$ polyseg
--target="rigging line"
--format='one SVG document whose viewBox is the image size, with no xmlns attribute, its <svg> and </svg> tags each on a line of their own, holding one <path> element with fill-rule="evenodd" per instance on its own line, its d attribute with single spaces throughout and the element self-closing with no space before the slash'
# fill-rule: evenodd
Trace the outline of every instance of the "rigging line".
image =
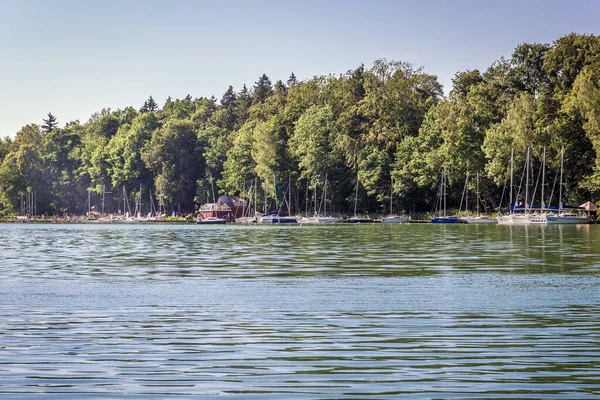
<svg viewBox="0 0 600 400">
<path fill-rule="evenodd" d="M 515 199 L 515 206 L 517 203 L 518 199 L 521 192 L 521 189 L 523 185 L 523 181 L 525 177 L 526 171 L 526 169 L 524 169 L 522 173 L 521 179 L 519 185 L 519 186 Z"/>
<path fill-rule="evenodd" d="M 535 202 L 535 196 L 537 191 L 538 183 L 539 183 L 542 170 L 542 167 L 540 167 L 536 181 L 533 193 L 530 208 Z M 542 198 L 542 202 L 543 204 L 543 200 Z M 542 161 L 541 166 L 543 163 Z"/>
</svg>

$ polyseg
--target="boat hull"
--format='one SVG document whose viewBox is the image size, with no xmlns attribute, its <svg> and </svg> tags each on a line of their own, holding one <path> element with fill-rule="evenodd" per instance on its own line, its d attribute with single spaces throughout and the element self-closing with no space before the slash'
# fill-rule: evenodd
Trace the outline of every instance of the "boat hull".
<svg viewBox="0 0 600 400">
<path fill-rule="evenodd" d="M 408 223 L 408 218 L 404 217 L 394 216 L 390 217 L 385 217 L 381 219 L 382 223 Z"/>
<path fill-rule="evenodd" d="M 546 224 L 547 222 L 547 215 L 545 214 L 529 214 L 528 216 L 530 225 L 531 224 Z"/>
<path fill-rule="evenodd" d="M 457 224 L 462 222 L 456 217 L 435 217 L 431 219 L 431 223 L 436 224 Z"/>
<path fill-rule="evenodd" d="M 338 223 L 342 222 L 342 219 L 341 218 L 331 217 L 318 217 L 317 220 L 318 223 L 323 224 L 327 224 Z"/>
<path fill-rule="evenodd" d="M 227 221 L 223 219 L 216 218 L 212 218 L 202 219 L 199 218 L 196 222 L 196 224 L 203 225 L 216 225 L 225 224 Z"/>
<path fill-rule="evenodd" d="M 585 217 L 574 215 L 547 215 L 547 223 L 551 225 L 560 224 L 567 224 L 571 225 L 578 224 L 588 224 L 590 220 Z"/>
<path fill-rule="evenodd" d="M 369 218 L 351 217 L 353 218 L 349 218 L 345 221 L 348 223 L 360 224 L 363 223 L 372 223 L 373 221 L 373 220 Z"/>
<path fill-rule="evenodd" d="M 294 217 L 267 217 L 263 218 L 260 218 L 258 222 L 262 224 L 289 224 L 298 223 L 298 220 Z"/>
<path fill-rule="evenodd" d="M 498 224 L 499 222 L 497 219 L 488 217 L 469 217 L 462 220 L 467 224 Z"/>
</svg>

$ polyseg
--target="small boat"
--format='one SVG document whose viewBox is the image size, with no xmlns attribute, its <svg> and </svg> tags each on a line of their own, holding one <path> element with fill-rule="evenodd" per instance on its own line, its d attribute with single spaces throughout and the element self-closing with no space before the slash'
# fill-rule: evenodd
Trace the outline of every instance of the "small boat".
<svg viewBox="0 0 600 400">
<path fill-rule="evenodd" d="M 563 212 L 559 214 L 549 214 L 546 216 L 547 224 L 588 224 L 589 220 L 587 217 L 578 215 L 576 214 Z"/>
<path fill-rule="evenodd" d="M 280 211 L 279 208 L 274 211 L 263 215 L 258 217 L 257 222 L 263 224 L 269 224 L 298 223 L 298 218 L 291 216 L 280 216 L 278 215 Z"/>
<path fill-rule="evenodd" d="M 460 219 L 457 217 L 452 216 L 446 217 L 441 216 L 443 217 L 434 217 L 431 219 L 431 223 L 436 224 L 456 224 L 461 223 Z"/>
<path fill-rule="evenodd" d="M 325 181 L 323 187 L 323 194 L 324 212 L 325 216 L 317 215 L 316 218 L 317 223 L 322 224 L 326 224 L 339 223 L 343 221 L 341 218 L 339 218 L 331 216 L 327 216 L 327 173 L 325 176 Z"/>
<path fill-rule="evenodd" d="M 224 219 L 219 218 L 215 217 L 201 218 L 200 215 L 196 221 L 196 224 L 201 224 L 205 225 L 212 224 L 225 224 L 227 221 Z"/>
<path fill-rule="evenodd" d="M 354 203 L 354 212 L 353 217 L 349 217 L 346 219 L 346 223 L 352 223 L 356 224 L 367 223 L 371 223 L 375 222 L 375 221 L 368 217 L 361 217 L 357 216 L 357 212 L 358 190 L 359 180 L 358 176 L 358 172 L 357 170 L 356 187 Z"/>
<path fill-rule="evenodd" d="M 381 222 L 384 223 L 408 223 L 408 219 L 407 217 L 395 216 L 389 216 L 381 219 Z"/>
<path fill-rule="evenodd" d="M 476 208 L 477 216 L 468 216 L 462 219 L 463 223 L 468 224 L 498 224 L 498 219 L 494 218 L 482 215 L 481 216 L 479 204 L 480 200 L 479 183 L 479 172 L 476 175 L 476 195 L 475 199 L 476 203 Z M 468 205 L 468 187 L 466 184 L 465 187 L 467 195 L 467 204 L 465 208 L 467 211 Z M 468 180 L 468 174 L 467 177 Z"/>
<path fill-rule="evenodd" d="M 439 201 L 437 210 L 438 216 L 431 219 L 431 223 L 436 224 L 457 224 L 462 222 L 458 217 L 454 216 L 446 216 L 446 176 L 445 167 L 444 167 L 440 183 Z M 442 199 L 443 201 L 443 216 L 442 213 Z"/>
<path fill-rule="evenodd" d="M 340 218 L 329 216 L 318 216 L 317 218 L 317 222 L 321 224 L 326 224 L 339 223 L 344 221 Z"/>
<path fill-rule="evenodd" d="M 277 217 L 273 217 L 271 222 L 275 224 L 281 224 L 286 223 L 284 224 L 291 223 L 297 223 L 298 221 L 296 217 L 286 216 L 281 216 Z"/>
<path fill-rule="evenodd" d="M 247 224 L 257 223 L 257 217 L 255 216 L 253 217 L 248 216 L 244 217 L 236 218 L 235 221 L 236 223 Z"/>
<path fill-rule="evenodd" d="M 408 217 L 400 216 L 393 215 L 393 176 L 391 177 L 390 194 L 390 215 L 381 219 L 382 224 L 383 223 L 408 223 Z"/>
<path fill-rule="evenodd" d="M 567 211 L 567 209 L 585 211 L 585 204 L 578 207 L 573 207 L 563 206 L 562 201 L 563 172 L 564 158 L 564 147 L 561 151 L 560 180 L 559 187 L 559 202 L 558 213 L 546 214 L 546 223 L 551 225 L 560 224 L 567 224 L 571 225 L 578 224 L 588 224 L 590 221 L 586 216 L 574 214 L 575 213 Z"/>
<path fill-rule="evenodd" d="M 469 217 L 463 218 L 463 223 L 468 224 L 497 224 L 498 222 L 497 218 L 493 218 L 486 216 L 478 216 L 474 217 Z"/>
<path fill-rule="evenodd" d="M 361 217 L 353 216 L 355 217 L 351 217 L 346 220 L 347 223 L 353 223 L 357 224 L 366 223 L 371 223 L 375 222 L 373 219 L 365 217 Z"/>
</svg>

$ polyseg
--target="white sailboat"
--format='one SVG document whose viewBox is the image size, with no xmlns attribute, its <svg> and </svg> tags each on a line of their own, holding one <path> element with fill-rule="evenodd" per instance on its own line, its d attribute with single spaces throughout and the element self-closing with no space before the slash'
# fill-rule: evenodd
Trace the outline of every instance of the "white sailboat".
<svg viewBox="0 0 600 400">
<path fill-rule="evenodd" d="M 311 200 L 310 202 L 308 197 L 309 191 L 309 183 L 307 180 L 306 195 L 306 205 L 305 216 L 298 219 L 298 223 L 303 224 L 315 224 L 319 223 L 318 219 L 320 216 L 317 210 L 317 179 L 315 179 L 314 182 L 313 199 L 314 197 L 314 206 L 313 215 L 309 217 L 309 202 L 311 209 L 313 205 Z"/>
<path fill-rule="evenodd" d="M 275 210 L 269 213 L 264 214 L 258 217 L 257 222 L 263 224 L 281 224 L 298 223 L 298 218 L 293 216 L 285 215 L 279 215 L 281 211 L 280 205 L 277 204 L 277 193 L 275 179 L 274 180 L 274 190 L 276 206 Z M 267 196 L 266 194 L 267 186 L 265 186 L 265 210 L 266 208 L 266 202 Z M 288 184 L 288 193 L 291 189 L 291 181 Z M 284 195 L 282 206 L 285 205 L 286 200 Z M 290 205 L 288 201 L 287 209 L 290 210 Z"/>
<path fill-rule="evenodd" d="M 355 193 L 354 208 L 354 213 L 353 217 L 351 217 L 347 218 L 346 222 L 349 223 L 353 223 L 357 224 L 364 223 L 369 223 L 373 222 L 371 218 L 361 217 L 357 216 L 357 209 L 358 189 L 359 181 L 358 176 L 358 172 L 357 170 L 356 187 Z"/>
<path fill-rule="evenodd" d="M 563 171 L 564 157 L 564 147 L 561 152 L 560 182 L 559 185 L 559 209 L 557 214 L 547 214 L 547 224 L 588 224 L 590 220 L 586 217 L 569 212 L 563 207 L 562 200 Z"/>
<path fill-rule="evenodd" d="M 326 198 L 327 192 L 327 173 L 325 176 L 325 180 L 323 192 L 324 202 L 324 207 L 323 216 L 317 216 L 317 219 L 318 223 L 323 224 L 339 223 L 343 221 L 342 220 L 341 218 L 331 216 L 327 216 L 327 196 Z"/>
<path fill-rule="evenodd" d="M 511 163 L 510 170 L 511 172 L 509 196 L 509 201 L 510 215 L 499 215 L 497 218 L 498 224 L 503 225 L 530 225 L 532 222 L 529 215 L 527 214 L 528 206 L 529 167 L 529 148 L 527 149 L 526 170 L 525 199 L 525 206 L 522 206 L 523 213 L 517 213 L 514 211 L 518 208 L 513 205 L 513 181 L 514 159 L 514 151 L 511 150 Z"/>
<path fill-rule="evenodd" d="M 390 215 L 386 217 L 382 218 L 382 223 L 408 223 L 408 218 L 404 216 L 401 216 L 393 215 L 393 176 L 391 177 L 390 196 Z"/>
<path fill-rule="evenodd" d="M 498 222 L 497 218 L 492 218 L 488 216 L 481 215 L 479 205 L 479 198 L 480 194 L 479 189 L 479 172 L 476 175 L 476 200 L 477 216 L 469 216 L 463 219 L 464 223 L 469 224 L 497 224 Z"/>
<path fill-rule="evenodd" d="M 446 195 L 447 197 L 446 188 L 446 170 L 444 166 L 440 183 L 439 195 L 438 196 L 439 200 L 437 212 L 437 216 L 430 219 L 432 224 L 449 224 L 460 223 L 459 217 L 453 216 L 447 216 L 446 209 Z M 442 212 L 442 207 L 443 209 L 443 215 Z M 441 206 L 443 202 L 443 207 Z"/>
</svg>

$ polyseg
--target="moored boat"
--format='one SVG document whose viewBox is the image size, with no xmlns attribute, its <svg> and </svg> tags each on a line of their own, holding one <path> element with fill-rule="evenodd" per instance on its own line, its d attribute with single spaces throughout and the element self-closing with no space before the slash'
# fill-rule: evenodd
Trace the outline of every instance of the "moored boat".
<svg viewBox="0 0 600 400">
<path fill-rule="evenodd" d="M 546 218 L 548 224 L 588 224 L 589 220 L 587 217 L 578 215 L 571 213 L 561 213 L 559 214 L 548 214 Z"/>
<path fill-rule="evenodd" d="M 479 182 L 479 172 L 476 175 L 476 195 L 475 199 L 477 216 L 469 216 L 462 218 L 462 222 L 466 224 L 498 224 L 498 220 L 489 216 L 481 215 L 479 205 L 480 201 Z M 468 204 L 468 192 L 467 194 L 467 206 Z M 465 186 L 467 190 L 467 185 L 465 185 Z"/>
<path fill-rule="evenodd" d="M 318 217 L 317 218 L 317 222 L 321 224 L 326 224 L 339 223 L 343 221 L 341 218 L 329 216 L 320 216 Z"/>
<path fill-rule="evenodd" d="M 438 197 L 437 216 L 431 218 L 431 223 L 436 224 L 457 224 L 461 222 L 457 216 L 446 216 L 446 171 L 444 166 L 441 178 L 439 192 Z M 443 201 L 443 207 L 441 206 Z"/>
<path fill-rule="evenodd" d="M 467 217 L 462 219 L 465 224 L 497 224 L 498 222 L 499 221 L 495 218 L 490 217 L 486 216 L 476 216 L 474 217 Z"/>
<path fill-rule="evenodd" d="M 434 217 L 431 219 L 431 223 L 436 224 L 456 224 L 461 223 L 460 219 L 457 217 L 451 216 L 445 217 L 441 216 L 443 217 Z"/>
<path fill-rule="evenodd" d="M 381 218 L 381 222 L 384 223 L 408 223 L 408 217 L 402 216 L 398 216 L 393 214 L 393 185 L 394 181 L 392 175 L 391 179 L 390 190 L 390 212 L 389 216 Z"/>
<path fill-rule="evenodd" d="M 407 217 L 395 216 L 389 216 L 381 219 L 381 222 L 384 223 L 408 223 L 408 221 L 409 221 Z"/>
<path fill-rule="evenodd" d="M 201 225 L 209 224 L 224 224 L 227 222 L 226 219 L 219 218 L 215 217 L 202 218 L 200 215 L 196 221 L 196 224 L 203 224 Z"/>
<path fill-rule="evenodd" d="M 353 217 L 347 218 L 346 222 L 349 223 L 359 224 L 364 223 L 371 223 L 375 222 L 373 219 L 365 217 L 361 217 L 355 216 Z"/>
<path fill-rule="evenodd" d="M 559 202 L 558 213 L 547 214 L 547 224 L 555 225 L 553 224 L 588 224 L 590 221 L 586 216 L 578 215 L 572 212 L 568 212 L 567 210 L 578 210 L 585 211 L 586 203 L 578 207 L 573 207 L 563 206 L 562 201 L 563 172 L 564 158 L 564 148 L 561 151 L 560 180 L 559 185 Z"/>
</svg>

